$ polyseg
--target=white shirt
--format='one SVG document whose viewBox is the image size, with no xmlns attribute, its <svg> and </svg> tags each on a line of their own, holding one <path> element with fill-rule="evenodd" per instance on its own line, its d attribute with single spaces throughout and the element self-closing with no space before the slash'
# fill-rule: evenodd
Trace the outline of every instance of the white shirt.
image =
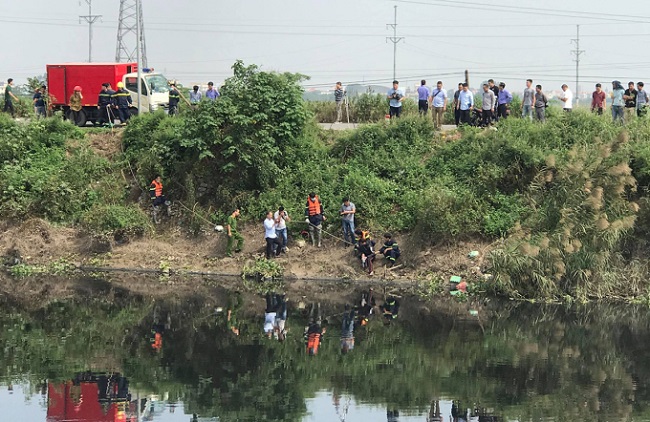
<svg viewBox="0 0 650 422">
<path fill-rule="evenodd" d="M 269 313 L 265 313 L 264 332 L 268 333 L 273 331 L 276 317 L 276 312 L 271 312 Z"/>
<path fill-rule="evenodd" d="M 276 225 L 276 229 L 280 230 L 286 228 L 286 223 L 284 217 L 282 218 L 280 218 L 280 220 L 278 224 Z M 279 211 L 276 211 L 274 214 L 274 219 L 277 220 L 279 216 Z M 288 214 L 285 209 L 284 213 L 287 218 L 288 216 Z"/>
<path fill-rule="evenodd" d="M 563 108 L 568 109 L 572 109 L 572 105 L 573 95 L 570 89 L 568 89 L 561 94 L 561 98 L 566 98 L 566 102 L 563 102 Z"/>
<path fill-rule="evenodd" d="M 267 218 L 266 218 L 264 222 L 265 234 L 265 238 L 276 238 L 277 236 L 275 231 L 276 223 L 275 225 L 275 220 Z"/>
</svg>

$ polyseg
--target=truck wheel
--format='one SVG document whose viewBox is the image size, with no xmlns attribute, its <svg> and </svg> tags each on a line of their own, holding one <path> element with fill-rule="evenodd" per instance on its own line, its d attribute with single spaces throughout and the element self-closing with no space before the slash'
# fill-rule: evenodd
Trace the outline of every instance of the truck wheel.
<svg viewBox="0 0 650 422">
<path fill-rule="evenodd" d="M 86 113 L 82 110 L 76 113 L 72 110 L 69 110 L 66 116 L 69 121 L 77 126 L 81 127 L 85 126 L 87 121 L 86 117 Z"/>
</svg>

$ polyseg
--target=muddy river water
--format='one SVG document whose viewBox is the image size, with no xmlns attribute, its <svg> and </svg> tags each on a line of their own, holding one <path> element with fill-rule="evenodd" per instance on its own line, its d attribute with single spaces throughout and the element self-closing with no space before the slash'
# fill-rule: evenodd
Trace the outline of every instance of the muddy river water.
<svg viewBox="0 0 650 422">
<path fill-rule="evenodd" d="M 126 290 L 98 289 L 26 307 L 6 300 L 0 318 L 0 421 L 390 421 L 650 421 L 650 319 L 647 305 L 589 305 L 573 306 L 448 299 L 455 302 L 454 310 L 414 297 L 395 295 L 400 307 L 396 318 L 385 318 L 380 307 L 387 300 L 386 294 L 372 293 L 376 306 L 367 319 L 346 312 L 345 303 L 358 308 L 363 290 L 351 290 L 343 297 L 287 293 L 285 335 L 277 330 L 268 337 L 264 334 L 266 310 L 282 314 L 282 296 L 274 297 L 268 310 L 263 290 L 238 293 L 236 289 L 221 289 L 215 300 L 207 300 L 204 293 L 161 297 L 133 294 Z M 325 329 L 320 346 L 311 353 L 304 332 L 310 324 L 310 308 L 313 325 Z M 352 315 L 354 325 L 342 325 Z"/>
</svg>

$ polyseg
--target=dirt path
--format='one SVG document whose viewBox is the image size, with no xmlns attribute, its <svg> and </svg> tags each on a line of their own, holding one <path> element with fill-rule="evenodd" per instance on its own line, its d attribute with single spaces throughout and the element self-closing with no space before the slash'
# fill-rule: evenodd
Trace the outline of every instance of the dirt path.
<svg viewBox="0 0 650 422">
<path fill-rule="evenodd" d="M 17 257 L 22 263 L 44 265 L 59 260 L 66 260 L 78 266 L 145 269 L 159 269 L 163 267 L 173 270 L 202 271 L 236 275 L 240 274 L 245 263 L 264 253 L 265 243 L 261 227 L 247 225 L 242 230 L 245 240 L 244 250 L 232 258 L 225 257 L 226 234 L 213 232 L 197 238 L 190 238 L 172 225 L 157 227 L 156 234 L 130 240 L 124 244 L 98 242 L 87 234 L 73 228 L 55 227 L 40 219 L 32 219 L 16 224 L 6 222 L 0 225 L 0 254 L 7 262 Z M 446 279 L 453 275 L 464 277 L 476 272 L 489 245 L 484 242 L 461 242 L 452 246 L 427 246 L 407 236 L 396 236 L 402 250 L 401 267 L 393 271 L 384 270 L 382 259 L 378 258 L 374 279 L 385 279 L 398 281 L 419 280 L 429 278 L 434 274 Z M 286 277 L 302 279 L 306 278 L 369 279 L 354 256 L 351 247 L 345 248 L 340 241 L 325 237 L 322 248 L 307 246 L 300 248 L 291 238 L 289 242 L 289 252 L 276 260 L 284 267 Z M 474 260 L 468 258 L 467 254 L 474 250 L 482 251 L 481 257 Z"/>
</svg>

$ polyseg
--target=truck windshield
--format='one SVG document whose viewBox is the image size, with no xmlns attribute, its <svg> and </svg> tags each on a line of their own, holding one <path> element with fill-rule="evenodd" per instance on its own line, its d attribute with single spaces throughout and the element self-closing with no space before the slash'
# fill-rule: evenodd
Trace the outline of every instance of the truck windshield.
<svg viewBox="0 0 650 422">
<path fill-rule="evenodd" d="M 168 81 L 164 76 L 160 75 L 149 75 L 144 77 L 152 93 L 167 93 L 169 90 Z"/>
</svg>

